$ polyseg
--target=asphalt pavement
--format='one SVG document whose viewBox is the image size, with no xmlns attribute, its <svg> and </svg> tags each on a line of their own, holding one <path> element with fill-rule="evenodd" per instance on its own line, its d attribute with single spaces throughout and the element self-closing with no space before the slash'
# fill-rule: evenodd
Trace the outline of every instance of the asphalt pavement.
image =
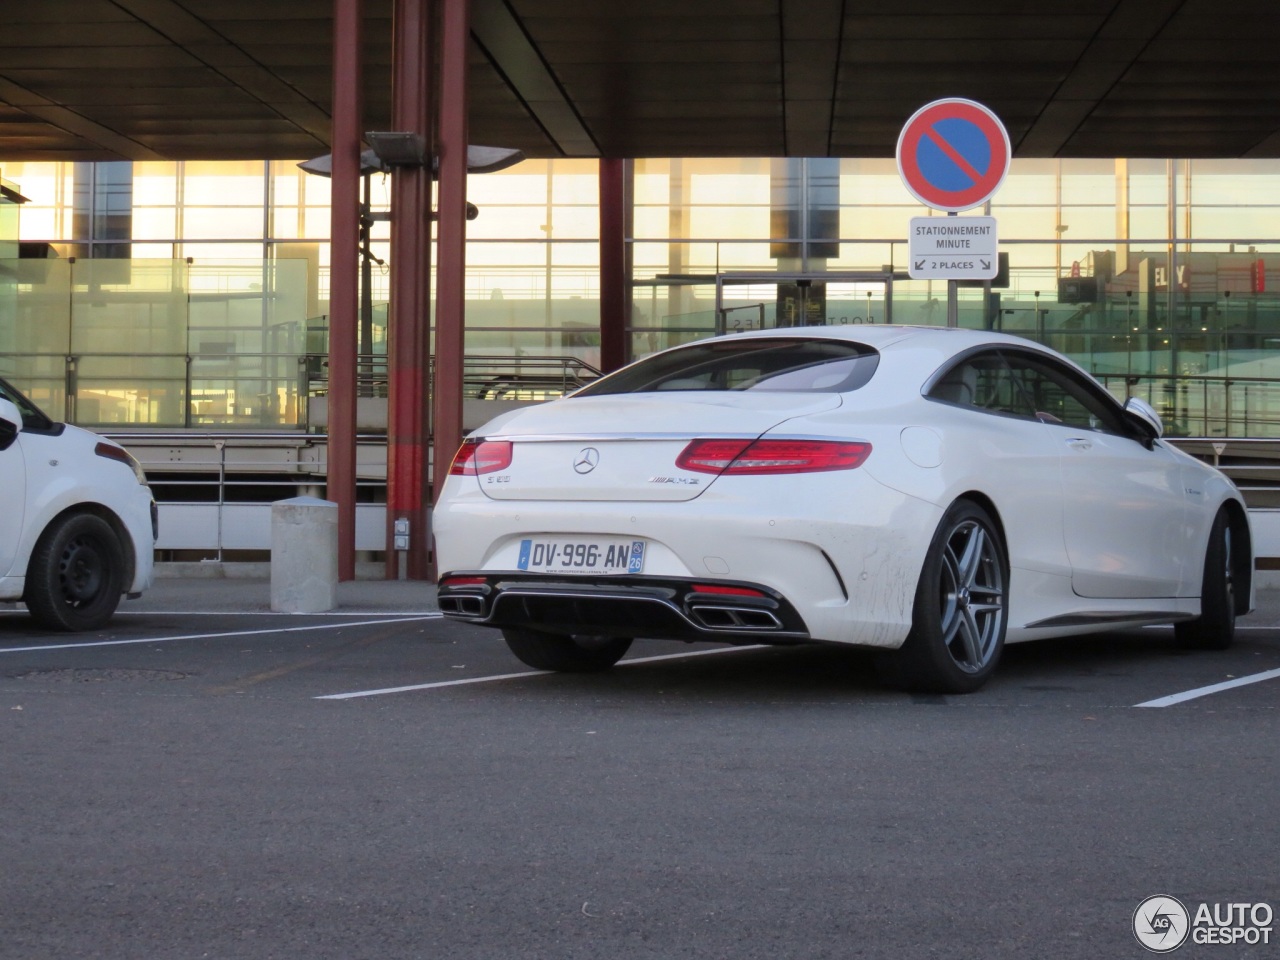
<svg viewBox="0 0 1280 960">
<path fill-rule="evenodd" d="M 41 633 L 20 610 L 0 611 L 0 959 L 215 960 L 795 960 L 891 958 L 1110 960 L 1147 957 L 1138 921 L 1166 920 L 1171 896 L 1192 912 L 1262 904 L 1280 914 L 1279 855 L 1280 591 L 1266 589 L 1229 651 L 1186 652 L 1164 627 L 1010 647 L 990 684 L 968 697 L 910 696 L 883 688 L 865 656 L 836 647 L 734 648 L 639 641 L 617 669 L 598 675 L 553 675 L 523 668 L 494 631 L 440 618 L 430 584 L 372 579 L 339 584 L 337 608 L 320 614 L 272 614 L 269 577 L 257 568 L 196 569 L 165 569 L 145 596 L 125 603 L 108 629 L 78 636 Z M 1280 936 L 1265 942 L 1187 940 L 1175 960 L 1275 960 Z M 1262 937 L 1259 928 L 1197 927 L 1197 935 Z"/>
</svg>

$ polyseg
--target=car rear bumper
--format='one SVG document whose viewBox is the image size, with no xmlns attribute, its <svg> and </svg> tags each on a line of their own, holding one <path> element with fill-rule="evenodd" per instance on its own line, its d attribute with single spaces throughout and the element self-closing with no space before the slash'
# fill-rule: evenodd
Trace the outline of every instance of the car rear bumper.
<svg viewBox="0 0 1280 960">
<path fill-rule="evenodd" d="M 497 506 L 476 490 L 457 483 L 433 515 L 436 555 L 442 571 L 469 572 L 525 593 L 541 583 L 556 583 L 560 592 L 571 596 L 590 583 L 608 587 L 660 584 L 745 584 L 787 601 L 801 622 L 776 633 L 779 642 L 788 642 L 787 633 L 814 641 L 886 648 L 899 647 L 908 632 L 915 587 L 930 537 L 942 514 L 935 504 L 900 493 L 854 471 L 817 475 L 801 489 L 780 488 L 767 497 L 745 478 L 722 478 L 712 491 L 689 503 L 586 501 L 513 501 Z M 642 573 L 589 576 L 521 570 L 521 543 L 530 538 L 643 538 L 646 543 Z M 640 631 L 615 614 L 605 624 L 613 635 L 727 640 L 739 636 L 766 643 L 769 632 L 729 625 L 714 628 L 690 619 L 680 590 L 671 598 L 625 590 L 625 604 L 591 591 L 591 609 L 627 610 L 629 616 L 660 605 L 660 630 Z M 525 619 L 498 622 L 489 603 L 449 614 L 482 623 L 551 628 Z M 554 603 L 558 623 L 569 624 L 573 607 L 568 596 Z"/>
<path fill-rule="evenodd" d="M 132 500 L 127 511 L 121 511 L 121 519 L 132 542 L 133 552 L 133 576 L 125 591 L 128 595 L 140 595 L 154 584 L 154 562 L 156 535 L 158 531 L 158 510 L 150 492 L 146 491 L 144 496 L 136 496 Z"/>
<path fill-rule="evenodd" d="M 488 571 L 454 571 L 441 576 L 437 595 L 439 607 L 446 617 L 498 627 L 524 627 L 551 632 L 738 643 L 795 643 L 810 640 L 809 630 L 794 606 L 778 592 L 760 584 L 719 580 L 712 584 L 694 579 L 639 575 L 633 576 L 568 577 Z"/>
</svg>

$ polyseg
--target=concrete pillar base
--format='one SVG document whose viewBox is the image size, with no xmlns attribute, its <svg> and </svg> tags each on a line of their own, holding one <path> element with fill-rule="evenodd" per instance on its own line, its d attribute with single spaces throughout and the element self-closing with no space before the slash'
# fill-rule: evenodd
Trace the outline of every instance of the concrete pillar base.
<svg viewBox="0 0 1280 960">
<path fill-rule="evenodd" d="M 271 560 L 271 609 L 276 612 L 297 613 L 316 613 L 330 610 L 337 606 L 338 560 L 338 504 L 312 497 L 297 497 L 272 503 Z"/>
</svg>

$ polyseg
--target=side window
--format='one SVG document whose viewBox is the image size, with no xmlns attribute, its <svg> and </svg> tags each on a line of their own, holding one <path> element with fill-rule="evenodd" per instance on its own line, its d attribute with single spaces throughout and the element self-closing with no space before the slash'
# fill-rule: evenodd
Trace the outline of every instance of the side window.
<svg viewBox="0 0 1280 960">
<path fill-rule="evenodd" d="M 35 404 L 5 381 L 0 378 L 0 397 L 14 404 L 21 415 L 21 428 L 35 432 L 52 432 L 57 425 L 40 410 Z"/>
<path fill-rule="evenodd" d="M 936 381 L 927 394 L 931 399 L 1019 417 L 1033 418 L 1035 414 L 1014 373 L 999 353 L 992 351 L 970 356 L 955 366 Z"/>
<path fill-rule="evenodd" d="M 1045 422 L 1065 425 L 1074 429 L 1106 432 L 1126 436 L 1130 435 L 1120 412 L 1110 400 L 1071 369 L 1042 356 L 1007 352 L 1006 359 L 1034 410 L 1034 416 Z"/>
</svg>

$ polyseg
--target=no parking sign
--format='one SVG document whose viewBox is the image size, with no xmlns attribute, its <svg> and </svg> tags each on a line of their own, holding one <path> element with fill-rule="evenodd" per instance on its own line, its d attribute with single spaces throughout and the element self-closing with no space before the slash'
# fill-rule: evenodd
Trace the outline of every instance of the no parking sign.
<svg viewBox="0 0 1280 960">
<path fill-rule="evenodd" d="M 997 191 L 1008 171 L 1011 157 L 1010 141 L 1002 123 L 990 109 L 976 102 L 958 98 L 935 100 L 916 111 L 903 127 L 897 143 L 897 162 L 901 178 L 908 191 L 922 203 L 937 210 L 957 212 L 981 205 Z"/>
</svg>

